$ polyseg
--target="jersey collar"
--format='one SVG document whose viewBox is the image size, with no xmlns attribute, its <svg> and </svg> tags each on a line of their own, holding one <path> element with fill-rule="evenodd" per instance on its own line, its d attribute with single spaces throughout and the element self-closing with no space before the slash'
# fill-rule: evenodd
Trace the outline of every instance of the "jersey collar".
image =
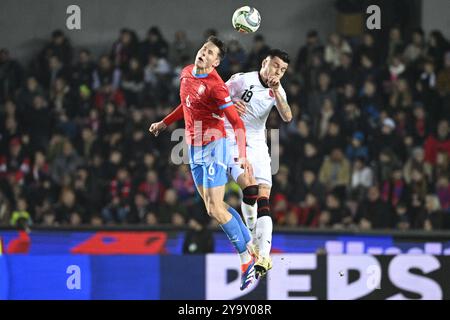
<svg viewBox="0 0 450 320">
<path fill-rule="evenodd" d="M 258 78 L 262 86 L 266 88 L 269 88 L 269 86 L 265 83 L 260 74 L 260 72 L 258 72 Z"/>
<path fill-rule="evenodd" d="M 192 72 L 191 72 L 194 77 L 199 78 L 206 78 L 209 74 L 210 73 L 198 74 L 194 72 L 195 66 L 192 70 Z"/>
</svg>

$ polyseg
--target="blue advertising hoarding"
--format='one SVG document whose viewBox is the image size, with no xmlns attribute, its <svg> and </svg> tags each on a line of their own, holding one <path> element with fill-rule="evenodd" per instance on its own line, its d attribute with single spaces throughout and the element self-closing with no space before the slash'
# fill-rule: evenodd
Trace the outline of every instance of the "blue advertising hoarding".
<svg viewBox="0 0 450 320">
<path fill-rule="evenodd" d="M 131 232 L 115 231 L 110 232 L 90 231 L 48 231 L 34 230 L 27 237 L 27 243 L 23 244 L 24 240 L 20 236 L 18 231 L 6 230 L 0 230 L 0 236 L 3 240 L 4 252 L 16 252 L 37 255 L 78 253 L 89 254 L 166 254 L 177 255 L 182 254 L 182 250 L 185 233 L 181 231 L 161 232 L 149 232 L 135 231 Z M 330 234 L 274 233 L 272 251 L 276 253 L 315 253 L 322 250 L 335 254 L 378 254 L 425 253 L 437 255 L 450 255 L 450 240 L 444 240 L 438 241 L 433 239 L 425 240 L 400 239 L 390 235 L 372 235 Z M 234 250 L 226 236 L 223 232 L 214 232 L 214 239 L 215 244 L 214 253 L 233 253 Z M 19 250 L 15 251 L 16 246 Z"/>
</svg>

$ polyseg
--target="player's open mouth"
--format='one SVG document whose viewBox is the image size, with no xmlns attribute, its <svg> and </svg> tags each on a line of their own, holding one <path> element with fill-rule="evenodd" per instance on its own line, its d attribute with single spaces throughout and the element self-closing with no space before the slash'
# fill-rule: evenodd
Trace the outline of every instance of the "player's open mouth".
<svg viewBox="0 0 450 320">
<path fill-rule="evenodd" d="M 198 57 L 198 59 L 199 61 L 204 62 L 202 58 L 200 57 Z"/>
</svg>

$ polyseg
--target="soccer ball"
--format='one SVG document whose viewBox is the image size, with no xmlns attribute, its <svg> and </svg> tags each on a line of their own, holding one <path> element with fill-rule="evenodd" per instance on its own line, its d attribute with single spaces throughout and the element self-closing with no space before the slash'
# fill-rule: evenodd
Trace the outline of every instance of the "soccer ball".
<svg viewBox="0 0 450 320">
<path fill-rule="evenodd" d="M 257 9 L 249 6 L 244 6 L 237 9 L 234 13 L 232 19 L 232 24 L 234 28 L 238 31 L 242 33 L 252 33 L 257 31 L 260 25 L 261 21 L 261 17 Z"/>
</svg>

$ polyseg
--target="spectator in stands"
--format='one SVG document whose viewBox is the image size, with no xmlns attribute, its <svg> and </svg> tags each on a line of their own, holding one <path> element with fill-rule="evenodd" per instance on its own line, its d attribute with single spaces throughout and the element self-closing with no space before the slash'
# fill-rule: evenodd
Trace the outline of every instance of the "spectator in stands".
<svg viewBox="0 0 450 320">
<path fill-rule="evenodd" d="M 281 165 L 277 174 L 274 178 L 272 190 L 272 192 L 275 196 L 277 194 L 281 194 L 286 195 L 287 199 L 291 199 L 293 193 L 294 187 L 290 182 L 290 170 L 287 166 L 283 165 Z"/>
<path fill-rule="evenodd" d="M 355 63 L 357 64 L 361 62 L 362 61 L 362 57 L 365 56 L 371 61 L 378 66 L 379 62 L 380 51 L 377 45 L 375 40 L 374 35 L 369 32 L 365 32 L 362 37 L 362 39 L 361 43 L 357 48 L 355 54 Z"/>
<path fill-rule="evenodd" d="M 319 152 L 317 144 L 313 141 L 309 141 L 304 144 L 303 152 L 300 157 L 300 161 L 296 167 L 303 170 L 309 170 L 313 171 L 317 175 L 319 175 L 319 171 L 321 168 L 323 160 L 323 156 Z"/>
<path fill-rule="evenodd" d="M 22 86 L 24 79 L 23 69 L 19 63 L 15 59 L 11 58 L 9 51 L 5 47 L 0 50 L 0 103 L 4 103 L 6 100 L 14 97 L 18 89 Z"/>
<path fill-rule="evenodd" d="M 346 188 L 350 181 L 351 170 L 350 163 L 343 153 L 343 151 L 339 148 L 334 148 L 329 156 L 326 156 L 324 161 L 321 167 L 319 177 L 319 181 L 325 185 L 328 191 L 336 190 L 341 188 L 340 194 L 344 194 Z"/>
<path fill-rule="evenodd" d="M 407 68 L 403 61 L 403 56 L 399 55 L 394 55 L 389 61 L 388 68 L 386 72 L 385 79 L 385 86 L 389 88 L 390 89 L 394 88 L 393 87 L 399 79 L 408 77 L 407 76 Z"/>
<path fill-rule="evenodd" d="M 80 224 L 81 222 L 85 222 L 85 213 L 83 208 L 78 204 L 75 193 L 72 189 L 68 188 L 64 188 L 61 192 L 59 201 L 54 208 L 55 212 L 55 220 L 58 224 L 63 225 L 77 223 L 75 224 Z"/>
<path fill-rule="evenodd" d="M 353 223 L 353 219 L 350 211 L 343 203 L 339 194 L 329 193 L 326 197 L 326 201 L 325 208 L 321 211 L 320 218 L 319 217 L 321 227 L 331 227 L 337 229 L 348 227 Z"/>
<path fill-rule="evenodd" d="M 127 222 L 132 223 L 141 223 L 145 221 L 147 215 L 151 214 L 151 209 L 153 209 L 149 207 L 147 198 L 146 198 L 145 194 L 139 192 L 134 195 L 134 197 L 133 202 L 131 206 L 129 217 Z"/>
<path fill-rule="evenodd" d="M 295 71 L 301 73 L 299 72 L 304 72 L 313 65 L 313 59 L 314 55 L 322 53 L 324 49 L 322 45 L 317 31 L 315 30 L 309 30 L 306 36 L 306 42 L 300 49 L 298 53 L 296 62 L 295 67 Z"/>
<path fill-rule="evenodd" d="M 174 39 L 169 49 L 170 62 L 174 65 L 179 65 L 183 63 L 183 57 L 191 57 L 193 50 L 192 43 L 188 38 L 186 32 L 183 30 L 177 30 L 174 35 Z"/>
<path fill-rule="evenodd" d="M 324 203 L 325 199 L 325 187 L 322 183 L 318 181 L 315 173 L 311 170 L 304 170 L 300 178 L 299 179 L 299 183 L 296 183 L 297 187 L 293 194 L 293 200 L 296 202 L 302 202 L 306 201 L 306 196 L 311 193 L 317 200 L 319 204 Z"/>
<path fill-rule="evenodd" d="M 315 119 L 320 115 L 325 100 L 329 99 L 332 105 L 335 106 L 337 101 L 337 96 L 336 92 L 332 86 L 330 76 L 327 72 L 323 72 L 319 74 L 318 81 L 318 86 L 317 90 L 311 93 L 308 97 L 308 106 L 305 112 L 311 117 Z"/>
<path fill-rule="evenodd" d="M 437 153 L 436 159 L 436 163 L 433 167 L 428 163 L 426 163 L 426 167 L 429 171 L 427 172 L 430 172 L 429 177 L 430 175 L 429 180 L 432 181 L 437 181 L 437 179 L 441 176 L 449 176 L 450 178 L 450 158 L 449 154 L 445 151 L 441 151 Z"/>
<path fill-rule="evenodd" d="M 377 229 L 386 229 L 391 227 L 393 218 L 392 220 L 391 212 L 388 207 L 380 198 L 380 193 L 377 186 L 373 186 L 369 188 L 367 198 L 359 203 L 356 215 L 355 220 L 359 225 L 362 230 Z"/>
<path fill-rule="evenodd" d="M 317 52 L 313 54 L 312 59 L 311 65 L 307 67 L 307 69 L 302 73 L 305 83 L 305 87 L 308 92 L 313 92 L 319 89 L 319 77 L 321 73 L 325 73 L 330 74 L 332 69 L 325 63 L 322 52 Z"/>
<path fill-rule="evenodd" d="M 404 202 L 400 202 L 395 208 L 395 213 L 393 221 L 394 221 L 393 226 L 393 228 L 398 229 L 396 230 L 406 231 L 412 228 L 411 220 L 409 215 L 408 212 L 408 207 Z"/>
<path fill-rule="evenodd" d="M 416 84 L 418 92 L 420 99 L 424 104 L 427 108 L 428 113 L 430 117 L 435 120 L 440 120 L 441 118 L 442 111 L 440 99 L 437 89 L 437 77 L 435 69 L 435 63 L 430 59 L 426 59 L 423 65 L 421 72 L 420 77 Z"/>
<path fill-rule="evenodd" d="M 381 200 L 392 207 L 396 207 L 400 201 L 404 201 L 404 200 L 409 198 L 408 195 L 408 189 L 405 182 L 403 178 L 403 173 L 401 167 L 394 167 L 391 173 L 390 179 L 383 181 L 380 186 Z"/>
<path fill-rule="evenodd" d="M 372 158 L 378 157 L 383 149 L 389 149 L 393 151 L 397 154 L 398 158 L 404 161 L 406 154 L 402 142 L 398 136 L 395 132 L 396 125 L 394 120 L 391 118 L 385 118 L 382 122 L 381 128 L 377 129 L 372 137 L 373 141 L 369 141 L 369 145 L 371 146 L 370 153 Z"/>
<path fill-rule="evenodd" d="M 438 73 L 436 87 L 441 97 L 442 101 L 442 118 L 450 118 L 450 49 L 445 55 L 443 68 Z"/>
<path fill-rule="evenodd" d="M 361 87 L 365 81 L 370 80 L 375 81 L 379 81 L 382 73 L 381 72 L 380 68 L 376 65 L 374 63 L 371 57 L 367 54 L 363 54 L 360 58 L 359 62 L 360 66 L 356 71 L 356 83 L 358 87 Z M 355 82 L 355 79 L 351 79 L 352 82 Z"/>
<path fill-rule="evenodd" d="M 161 182 L 159 182 L 159 178 L 157 172 L 154 170 L 149 170 L 146 174 L 146 179 L 138 186 L 138 191 L 144 193 L 149 202 L 150 205 L 156 205 L 162 201 L 164 197 L 165 189 Z"/>
<path fill-rule="evenodd" d="M 425 205 L 423 210 L 418 214 L 415 225 L 416 228 L 426 230 L 424 231 L 429 231 L 443 229 L 444 225 L 443 216 L 440 205 L 438 197 L 432 194 L 428 194 L 425 198 Z"/>
<path fill-rule="evenodd" d="M 368 189 L 372 185 L 374 180 L 373 173 L 372 169 L 366 165 L 366 157 L 356 157 L 353 163 L 352 169 L 352 173 L 350 189 L 350 194 L 352 199 L 360 201 L 365 197 Z"/>
<path fill-rule="evenodd" d="M 424 152 L 423 148 L 419 147 L 415 147 L 413 151 L 411 156 L 407 161 L 403 168 L 403 174 L 406 184 L 410 184 L 412 180 L 412 171 L 415 169 L 421 172 L 425 172 L 429 178 L 430 176 L 431 178 L 431 167 L 427 166 L 424 161 Z"/>
<path fill-rule="evenodd" d="M 271 210 L 276 221 L 277 225 L 284 225 L 288 224 L 288 214 L 290 210 L 289 202 L 288 202 L 287 198 L 282 194 L 284 193 L 278 192 L 279 193 L 272 192 L 272 197 L 271 206 L 272 206 Z M 297 220 L 295 220 L 295 225 L 297 224 Z M 296 219 L 296 215 L 294 218 Z"/>
<path fill-rule="evenodd" d="M 362 91 L 359 101 L 359 105 L 362 113 L 362 117 L 365 118 L 365 123 L 367 124 L 367 128 L 364 128 L 364 133 L 371 136 L 378 127 L 380 119 L 380 113 L 383 105 L 381 97 L 377 89 L 376 83 L 371 80 L 367 80 L 364 84 L 361 91 Z"/>
<path fill-rule="evenodd" d="M 170 93 L 170 84 L 171 76 L 172 72 L 171 67 L 165 57 L 159 57 L 150 53 L 146 62 L 144 69 L 144 74 L 145 90 L 148 91 L 145 101 L 146 104 L 152 106 L 158 106 L 162 104 L 167 100 Z"/>
<path fill-rule="evenodd" d="M 70 175 L 76 172 L 77 167 L 83 164 L 83 160 L 77 153 L 72 144 L 68 139 L 64 143 L 62 153 L 57 156 L 51 164 L 51 174 L 52 180 L 57 184 L 61 184 L 63 175 L 68 174 Z"/>
<path fill-rule="evenodd" d="M 404 109 L 402 110 L 408 111 L 412 106 L 413 101 L 412 97 L 412 93 L 409 87 L 407 80 L 403 78 L 401 78 L 393 84 L 393 90 L 391 93 L 389 100 L 389 107 L 394 111 Z"/>
<path fill-rule="evenodd" d="M 337 33 L 332 33 L 328 38 L 328 42 L 325 48 L 325 61 L 331 65 L 334 68 L 341 66 L 341 58 L 343 54 L 348 53 L 352 53 L 352 50 L 349 44 Z"/>
<path fill-rule="evenodd" d="M 450 216 L 450 187 L 449 176 L 447 175 L 440 175 L 442 176 L 438 176 L 436 184 L 436 193 L 439 199 L 441 206 L 442 210 L 444 211 L 447 216 Z M 447 226 L 450 227 L 450 225 Z"/>
<path fill-rule="evenodd" d="M 368 148 L 363 144 L 364 142 L 364 134 L 360 131 L 356 131 L 353 135 L 351 142 L 351 144 L 347 145 L 346 151 L 346 155 L 348 159 L 352 162 L 357 158 L 361 158 L 368 159 L 369 154 L 368 153 Z"/>
<path fill-rule="evenodd" d="M 113 44 L 111 51 L 111 58 L 115 66 L 123 70 L 129 65 L 131 58 L 138 56 L 138 40 L 137 36 L 134 31 L 126 28 L 120 30 L 120 34 L 118 39 Z"/>
<path fill-rule="evenodd" d="M 410 204 L 414 207 L 413 210 L 416 211 L 423 205 L 426 194 L 428 194 L 429 187 L 426 179 L 425 174 L 417 169 L 413 169 L 411 176 L 411 182 L 408 186 L 408 195 L 410 200 Z"/>
<path fill-rule="evenodd" d="M 258 70 L 261 66 L 262 61 L 267 55 L 270 49 L 268 45 L 266 44 L 265 39 L 261 34 L 254 35 L 252 46 L 247 58 L 244 69 L 247 70 Z"/>
<path fill-rule="evenodd" d="M 385 60 L 389 61 L 395 56 L 397 56 L 404 52 L 405 44 L 402 37 L 401 31 L 399 27 L 394 27 L 390 29 L 389 34 L 389 39 L 387 49 L 387 59 Z"/>
<path fill-rule="evenodd" d="M 68 67 L 71 65 L 73 54 L 73 49 L 69 39 L 65 35 L 62 30 L 56 30 L 52 32 L 50 42 L 45 45 L 39 56 L 40 60 L 40 65 L 43 66 L 47 65 L 47 63 L 52 56 L 56 56 L 62 64 Z"/>
<path fill-rule="evenodd" d="M 393 151 L 389 148 L 384 148 L 381 152 L 374 166 L 374 173 L 375 181 L 380 184 L 390 179 L 392 173 L 394 169 L 400 166 L 401 162 Z"/>
<path fill-rule="evenodd" d="M 427 137 L 424 145 L 425 153 L 425 161 L 431 164 L 431 165 L 435 165 L 438 152 L 443 151 L 447 153 L 450 157 L 450 133 L 449 124 L 448 120 L 442 120 L 438 122 L 437 131 L 437 135 L 431 134 Z"/>
<path fill-rule="evenodd" d="M 184 225 L 187 217 L 187 213 L 185 207 L 178 202 L 177 195 L 176 191 L 173 189 L 169 189 L 165 192 L 163 201 L 159 204 L 158 215 L 158 223 L 168 224 L 169 223 L 176 226 L 180 226 Z"/>
<path fill-rule="evenodd" d="M 169 47 L 167 41 L 163 37 L 161 32 L 159 28 L 155 26 L 153 26 L 148 30 L 146 39 L 140 44 L 140 54 L 142 63 L 145 64 L 148 60 L 149 56 L 152 55 L 160 58 L 162 57 L 167 58 L 169 53 Z"/>
<path fill-rule="evenodd" d="M 93 81 L 92 88 L 95 90 L 99 90 L 103 86 L 108 86 L 108 85 L 112 86 L 111 91 L 115 90 L 115 89 L 119 88 L 122 74 L 120 69 L 114 66 L 110 59 L 107 55 L 100 56 L 99 62 L 95 69 L 93 73 Z"/>
<path fill-rule="evenodd" d="M 411 143 L 415 146 L 421 146 L 424 144 L 425 140 L 429 134 L 431 127 L 430 119 L 427 115 L 423 106 L 419 104 L 414 107 L 413 112 L 413 116 L 409 126 L 409 137 L 411 137 L 412 141 Z"/>
<path fill-rule="evenodd" d="M 71 84 L 75 90 L 80 88 L 82 85 L 86 86 L 90 89 L 92 89 L 93 79 L 93 75 L 95 68 L 95 64 L 91 53 L 89 49 L 81 49 L 78 55 L 78 59 L 75 63 L 71 70 L 72 75 L 71 78 Z"/>
<path fill-rule="evenodd" d="M 353 65 L 353 57 L 351 53 L 345 53 L 341 54 L 340 61 L 340 65 L 334 70 L 333 75 L 333 80 L 336 88 L 338 92 L 343 92 L 345 84 L 355 81 L 357 78 L 357 69 Z"/>
<path fill-rule="evenodd" d="M 430 32 L 426 51 L 426 55 L 432 59 L 436 64 L 436 69 L 441 70 L 443 66 L 443 60 L 442 58 L 446 52 L 450 49 L 450 43 L 446 40 L 441 31 L 438 30 L 434 30 Z"/>
<path fill-rule="evenodd" d="M 138 106 L 142 105 L 143 94 L 144 86 L 145 86 L 144 79 L 144 75 L 143 70 L 138 59 L 133 57 L 129 59 L 128 65 L 123 67 L 124 72 L 122 79 L 122 87 L 127 105 L 132 106 Z"/>
<path fill-rule="evenodd" d="M 13 211 L 10 220 L 10 225 L 13 226 L 17 227 L 21 229 L 27 229 L 33 224 L 31 215 L 30 214 L 28 210 L 28 204 L 26 198 L 20 196 L 17 200 L 16 210 Z"/>
<path fill-rule="evenodd" d="M 319 226 L 319 222 L 321 213 L 319 201 L 317 196 L 313 193 L 307 193 L 304 200 L 300 203 L 300 207 L 298 209 L 298 221 L 297 225 L 300 226 L 312 228 L 316 228 Z"/>
<path fill-rule="evenodd" d="M 188 165 L 179 165 L 173 178 L 171 184 L 176 191 L 177 192 L 177 196 L 180 202 L 184 203 L 189 205 L 194 197 L 196 192 L 196 188 Z"/>
<path fill-rule="evenodd" d="M 404 50 L 403 55 L 405 58 L 407 63 L 410 64 L 414 64 L 418 59 L 423 57 L 425 54 L 425 47 L 424 34 L 423 30 L 419 29 L 416 29 L 412 34 L 412 40 L 406 47 L 405 52 Z"/>
<path fill-rule="evenodd" d="M 33 208 L 34 206 L 43 202 L 45 198 L 49 196 L 51 192 L 51 181 L 50 174 L 49 165 L 42 150 L 38 150 L 34 155 L 34 158 L 30 170 L 26 176 L 25 181 L 25 190 L 28 195 L 28 199 L 30 203 L 30 208 Z"/>
<path fill-rule="evenodd" d="M 130 218 L 130 201 L 131 185 L 131 181 L 128 170 L 124 167 L 118 169 L 116 177 L 111 182 L 109 186 L 109 195 L 108 199 L 109 205 L 103 208 L 102 213 L 103 220 L 108 224 L 121 223 L 126 223 Z"/>
</svg>

